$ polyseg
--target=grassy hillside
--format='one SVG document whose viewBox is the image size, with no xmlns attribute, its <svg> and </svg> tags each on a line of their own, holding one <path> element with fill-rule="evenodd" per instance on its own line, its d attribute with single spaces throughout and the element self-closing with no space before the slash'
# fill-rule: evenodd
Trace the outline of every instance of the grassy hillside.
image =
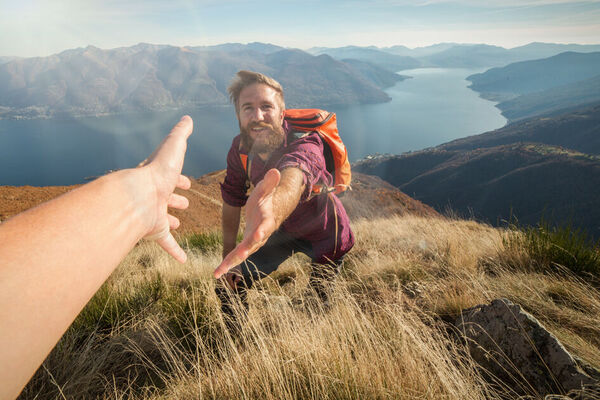
<svg viewBox="0 0 600 400">
<path fill-rule="evenodd" d="M 511 399 L 520 391 L 541 399 L 541 394 L 527 392 L 526 381 L 513 386 L 487 382 L 446 321 L 452 321 L 462 309 L 503 296 L 523 306 L 557 336 L 569 350 L 592 365 L 600 368 L 600 295 L 597 269 L 582 279 L 555 264 L 548 251 L 535 251 L 529 236 L 518 231 L 503 231 L 470 221 L 406 215 L 401 217 L 353 220 L 357 242 L 336 285 L 333 306 L 328 312 L 310 304 L 310 296 L 304 294 L 308 277 L 309 259 L 299 255 L 289 260 L 259 288 L 251 290 L 249 319 L 240 335 L 232 338 L 225 330 L 218 308 L 211 272 L 219 261 L 220 244 L 217 236 L 208 234 L 188 238 L 190 257 L 184 266 L 177 264 L 152 244 L 142 243 L 132 251 L 86 307 L 22 393 L 21 399 L 75 398 L 190 399 L 386 399 L 390 398 L 457 399 Z"/>
</svg>

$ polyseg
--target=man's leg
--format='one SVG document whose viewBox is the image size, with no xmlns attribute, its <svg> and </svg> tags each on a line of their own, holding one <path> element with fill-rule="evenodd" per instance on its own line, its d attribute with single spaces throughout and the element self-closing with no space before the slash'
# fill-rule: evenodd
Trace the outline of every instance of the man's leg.
<svg viewBox="0 0 600 400">
<path fill-rule="evenodd" d="M 241 326 L 241 319 L 245 318 L 245 315 L 248 309 L 247 296 L 247 288 L 239 286 L 234 289 L 227 288 L 224 282 L 221 280 L 216 283 L 215 292 L 221 303 L 221 309 L 226 326 L 228 330 L 232 335 L 236 336 Z"/>
<path fill-rule="evenodd" d="M 323 303 L 325 305 L 329 305 L 329 300 L 334 280 L 341 270 L 343 263 L 343 258 L 323 264 L 319 263 L 313 263 L 309 280 L 309 287 L 314 290 L 318 297 Z"/>
<path fill-rule="evenodd" d="M 247 290 L 257 281 L 265 277 L 277 269 L 281 263 L 291 256 L 294 252 L 303 252 L 312 258 L 312 247 L 309 242 L 296 239 L 284 231 L 278 229 L 258 251 L 250 256 L 241 266 L 242 280 L 239 281 L 235 289 L 226 288 L 222 281 L 217 282 L 216 293 L 221 302 L 221 308 L 230 332 L 234 332 L 240 328 L 240 316 L 238 311 L 244 313 L 248 310 L 247 295 Z"/>
</svg>

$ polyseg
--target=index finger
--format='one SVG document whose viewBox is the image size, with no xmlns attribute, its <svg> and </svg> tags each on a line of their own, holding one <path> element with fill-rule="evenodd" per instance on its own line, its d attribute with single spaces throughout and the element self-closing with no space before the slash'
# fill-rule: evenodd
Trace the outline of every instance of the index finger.
<svg viewBox="0 0 600 400">
<path fill-rule="evenodd" d="M 215 269 L 214 273 L 214 277 L 218 279 L 225 274 L 232 268 L 240 264 L 248 258 L 252 253 L 251 248 L 243 241 L 235 247 L 223 260 L 219 266 Z"/>
<path fill-rule="evenodd" d="M 266 238 L 264 234 L 260 232 L 254 232 L 254 234 L 250 235 L 245 238 L 226 256 L 218 267 L 214 270 L 214 277 L 217 279 L 228 272 L 232 268 L 242 263 L 262 246 L 266 240 Z"/>
<path fill-rule="evenodd" d="M 181 119 L 172 129 L 155 151 L 147 160 L 146 164 L 155 160 L 164 161 L 168 163 L 170 160 L 177 159 L 181 156 L 181 161 L 187 146 L 187 138 L 192 134 L 193 128 L 193 121 L 191 117 L 185 114 Z"/>
</svg>

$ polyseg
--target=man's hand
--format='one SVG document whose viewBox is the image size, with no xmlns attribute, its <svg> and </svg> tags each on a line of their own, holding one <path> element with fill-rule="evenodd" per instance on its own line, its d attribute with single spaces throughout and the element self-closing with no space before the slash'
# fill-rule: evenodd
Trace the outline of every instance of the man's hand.
<svg viewBox="0 0 600 400">
<path fill-rule="evenodd" d="M 191 135 L 193 128 L 193 120 L 188 116 L 184 116 L 150 157 L 138 166 L 145 169 L 155 187 L 154 209 L 153 211 L 154 217 L 150 224 L 145 239 L 150 240 L 156 240 L 160 246 L 177 260 L 182 263 L 186 261 L 187 257 L 172 235 L 169 229 L 176 229 L 181 224 L 178 219 L 167 212 L 168 207 L 183 209 L 187 208 L 189 204 L 187 198 L 173 193 L 175 187 L 187 190 L 191 185 L 190 180 L 181 174 L 187 145 L 187 138 Z"/>
<path fill-rule="evenodd" d="M 278 227 L 281 221 L 277 221 L 273 203 L 273 196 L 281 178 L 280 172 L 275 169 L 271 169 L 266 174 L 264 178 L 253 190 L 246 204 L 246 226 L 244 232 L 244 238 L 223 260 L 214 272 L 214 276 L 218 279 L 235 266 L 241 263 L 261 247 Z"/>
</svg>

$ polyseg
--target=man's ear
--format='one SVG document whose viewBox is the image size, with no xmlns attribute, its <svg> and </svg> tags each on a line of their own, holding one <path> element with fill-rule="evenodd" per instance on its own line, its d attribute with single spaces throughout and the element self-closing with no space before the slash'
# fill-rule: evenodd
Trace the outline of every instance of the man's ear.
<svg viewBox="0 0 600 400">
<path fill-rule="evenodd" d="M 285 107 L 283 107 L 281 112 L 280 119 L 280 124 L 282 125 L 284 121 L 285 113 Z"/>
</svg>

